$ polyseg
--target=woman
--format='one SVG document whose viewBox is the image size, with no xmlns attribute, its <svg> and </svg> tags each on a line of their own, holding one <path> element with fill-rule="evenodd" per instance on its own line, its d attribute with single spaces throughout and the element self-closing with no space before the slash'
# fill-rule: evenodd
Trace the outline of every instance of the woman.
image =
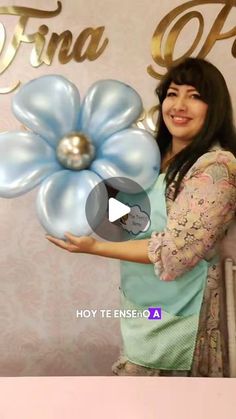
<svg viewBox="0 0 236 419">
<path fill-rule="evenodd" d="M 76 237 L 70 234 L 66 235 L 67 242 L 47 236 L 50 241 L 68 251 L 85 253 L 121 259 L 121 296 L 123 308 L 140 310 L 160 306 L 162 310 L 162 319 L 158 321 L 151 321 L 144 318 L 121 319 L 121 326 L 125 356 L 120 358 L 113 368 L 113 372 L 118 375 L 176 375 L 199 376 L 228 376 L 227 341 L 225 313 L 225 300 L 224 289 L 217 257 L 219 244 L 234 216 L 236 205 L 236 138 L 233 125 L 232 108 L 229 93 L 223 76 L 213 65 L 202 59 L 188 58 L 168 71 L 157 90 L 161 106 L 161 110 L 157 128 L 157 142 L 160 148 L 162 159 L 161 173 L 156 183 L 148 192 L 151 205 L 151 226 L 148 231 L 139 235 L 138 239 L 120 243 L 100 242 L 91 237 Z"/>
</svg>

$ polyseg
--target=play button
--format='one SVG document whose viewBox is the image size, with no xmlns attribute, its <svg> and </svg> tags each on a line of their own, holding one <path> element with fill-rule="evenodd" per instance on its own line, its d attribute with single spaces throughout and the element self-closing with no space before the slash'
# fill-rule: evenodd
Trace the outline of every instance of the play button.
<svg viewBox="0 0 236 419">
<path fill-rule="evenodd" d="M 108 216 L 109 222 L 114 222 L 126 215 L 130 213 L 131 209 L 126 205 L 114 198 L 110 198 L 109 200 L 108 211 Z"/>
<path fill-rule="evenodd" d="M 143 238 L 143 235 L 147 234 L 150 226 L 150 203 L 147 192 L 137 183 L 126 178 L 119 177 L 109 179 L 110 182 L 101 181 L 90 193 L 87 199 L 85 210 L 88 223 L 96 235 L 103 239 L 110 241 L 125 241 L 137 238 Z M 119 192 L 108 185 L 118 185 L 122 190 L 130 192 Z"/>
</svg>

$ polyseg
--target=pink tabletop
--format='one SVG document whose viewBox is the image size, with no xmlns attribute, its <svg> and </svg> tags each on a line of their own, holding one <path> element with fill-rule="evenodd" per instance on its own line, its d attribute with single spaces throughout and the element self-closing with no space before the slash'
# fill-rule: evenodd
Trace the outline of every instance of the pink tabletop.
<svg viewBox="0 0 236 419">
<path fill-rule="evenodd" d="M 196 379 L 192 378 L 140 377 L 51 377 L 29 377 L 25 378 L 0 378 L 0 419 L 84 419 L 101 418 L 106 419 L 110 418 L 117 419 L 173 419 L 210 419 L 235 418 L 236 412 L 235 402 L 236 392 L 236 379 L 220 379 L 206 378 Z"/>
</svg>

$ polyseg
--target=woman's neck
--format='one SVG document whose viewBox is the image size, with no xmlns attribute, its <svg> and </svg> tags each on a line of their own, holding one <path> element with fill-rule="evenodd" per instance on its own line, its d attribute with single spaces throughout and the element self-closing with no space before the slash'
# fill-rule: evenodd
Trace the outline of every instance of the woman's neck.
<svg viewBox="0 0 236 419">
<path fill-rule="evenodd" d="M 173 137 L 168 151 L 169 151 L 172 156 L 173 157 L 181 151 L 190 144 L 191 140 L 183 140 Z"/>
<path fill-rule="evenodd" d="M 188 144 L 188 142 L 186 141 L 184 142 L 175 138 L 173 138 L 162 160 L 161 171 L 164 172 L 166 171 L 168 167 L 170 162 L 174 156 L 184 149 Z"/>
</svg>

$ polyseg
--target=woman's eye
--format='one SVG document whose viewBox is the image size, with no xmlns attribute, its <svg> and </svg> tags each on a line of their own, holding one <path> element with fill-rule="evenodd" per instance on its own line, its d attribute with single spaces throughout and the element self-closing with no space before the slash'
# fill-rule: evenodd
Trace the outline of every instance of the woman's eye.
<svg viewBox="0 0 236 419">
<path fill-rule="evenodd" d="M 176 93 L 174 92 L 167 92 L 166 97 L 169 97 L 176 96 Z"/>
<path fill-rule="evenodd" d="M 196 93 L 191 95 L 192 98 L 201 100 L 201 98 L 200 94 Z"/>
</svg>

